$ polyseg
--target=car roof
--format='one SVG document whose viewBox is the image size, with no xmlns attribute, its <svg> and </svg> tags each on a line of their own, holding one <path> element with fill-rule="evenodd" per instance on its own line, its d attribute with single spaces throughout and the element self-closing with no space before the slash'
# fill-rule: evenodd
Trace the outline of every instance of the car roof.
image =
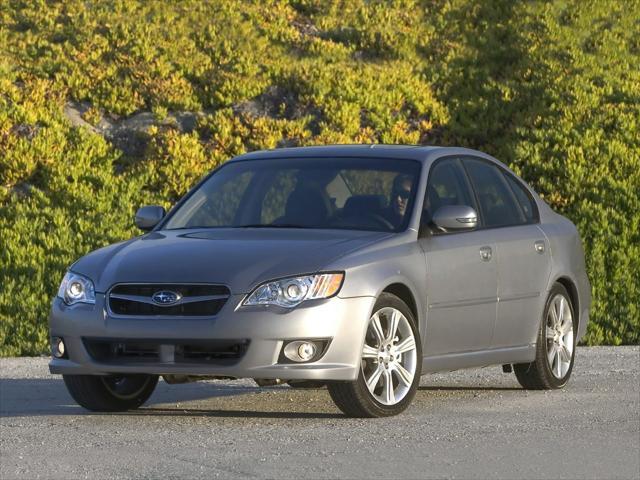
<svg viewBox="0 0 640 480">
<path fill-rule="evenodd" d="M 269 150 L 256 151 L 241 155 L 230 160 L 231 161 L 283 158 L 355 157 L 374 158 L 387 158 L 410 159 L 424 161 L 447 155 L 471 154 L 485 158 L 489 156 L 481 152 L 465 148 L 411 145 L 359 144 L 357 145 L 337 145 L 284 148 Z"/>
</svg>

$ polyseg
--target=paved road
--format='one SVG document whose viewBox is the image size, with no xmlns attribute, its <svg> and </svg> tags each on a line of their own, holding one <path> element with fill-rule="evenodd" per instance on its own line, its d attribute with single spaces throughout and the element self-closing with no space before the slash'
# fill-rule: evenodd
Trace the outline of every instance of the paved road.
<svg viewBox="0 0 640 480">
<path fill-rule="evenodd" d="M 578 348 L 575 374 L 566 390 L 553 392 L 528 392 L 519 388 L 514 377 L 494 367 L 424 377 L 413 406 L 400 417 L 374 420 L 346 419 L 339 414 L 325 390 L 297 391 L 285 386 L 259 389 L 250 381 L 218 381 L 172 386 L 161 382 L 148 405 L 139 411 L 123 414 L 91 414 L 74 405 L 59 377 L 48 374 L 46 358 L 0 359 L 0 478 L 199 478 L 412 478 L 640 478 L 640 349 L 636 347 Z"/>
</svg>

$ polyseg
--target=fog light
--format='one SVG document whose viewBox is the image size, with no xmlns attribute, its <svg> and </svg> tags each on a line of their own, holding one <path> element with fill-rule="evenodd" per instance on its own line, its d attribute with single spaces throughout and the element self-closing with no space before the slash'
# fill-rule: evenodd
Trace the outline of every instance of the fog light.
<svg viewBox="0 0 640 480">
<path fill-rule="evenodd" d="M 284 355 L 288 360 L 298 363 L 312 361 L 319 351 L 318 345 L 312 341 L 293 341 L 286 344 L 283 351 Z"/>
<path fill-rule="evenodd" d="M 307 342 L 303 342 L 298 348 L 298 355 L 303 361 L 307 361 L 314 357 L 317 350 L 315 344 Z"/>
<path fill-rule="evenodd" d="M 64 358 L 65 356 L 66 350 L 64 342 L 62 338 L 58 337 L 53 337 L 52 340 L 52 353 L 55 358 Z"/>
</svg>

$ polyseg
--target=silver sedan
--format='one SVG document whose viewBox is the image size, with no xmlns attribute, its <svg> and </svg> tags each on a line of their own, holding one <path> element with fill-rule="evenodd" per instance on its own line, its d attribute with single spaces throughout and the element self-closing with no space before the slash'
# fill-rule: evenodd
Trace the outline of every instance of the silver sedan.
<svg viewBox="0 0 640 480">
<path fill-rule="evenodd" d="M 123 410 L 140 407 L 150 396 L 160 376 L 172 384 L 218 377 L 251 377 L 261 385 L 284 381 L 295 387 L 326 385 L 337 406 L 349 416 L 374 417 L 398 414 L 410 404 L 423 373 L 501 364 L 527 389 L 558 389 L 568 382 L 574 363 L 575 345 L 587 328 L 591 296 L 579 234 L 571 221 L 552 211 L 525 182 L 493 157 L 477 151 L 454 148 L 373 145 L 312 147 L 255 152 L 230 160 L 202 180 L 167 215 L 161 206 L 141 207 L 135 222 L 147 234 L 91 252 L 70 267 L 54 300 L 50 317 L 52 357 L 50 371 L 62 375 L 72 397 L 88 410 Z"/>
</svg>

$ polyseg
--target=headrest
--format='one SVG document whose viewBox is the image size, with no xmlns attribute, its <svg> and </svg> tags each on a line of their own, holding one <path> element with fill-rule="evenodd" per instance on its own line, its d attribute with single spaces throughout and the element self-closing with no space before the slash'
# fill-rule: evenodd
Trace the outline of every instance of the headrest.
<svg viewBox="0 0 640 480">
<path fill-rule="evenodd" d="M 348 198 L 344 205 L 343 212 L 344 216 L 360 216 L 364 214 L 379 214 L 383 211 L 385 204 L 385 197 L 381 195 L 357 195 Z"/>
<path fill-rule="evenodd" d="M 320 225 L 327 219 L 331 212 L 331 204 L 327 194 L 319 189 L 311 186 L 302 188 L 298 187 L 288 197 L 285 210 L 285 214 L 286 222 L 304 225 Z"/>
</svg>

